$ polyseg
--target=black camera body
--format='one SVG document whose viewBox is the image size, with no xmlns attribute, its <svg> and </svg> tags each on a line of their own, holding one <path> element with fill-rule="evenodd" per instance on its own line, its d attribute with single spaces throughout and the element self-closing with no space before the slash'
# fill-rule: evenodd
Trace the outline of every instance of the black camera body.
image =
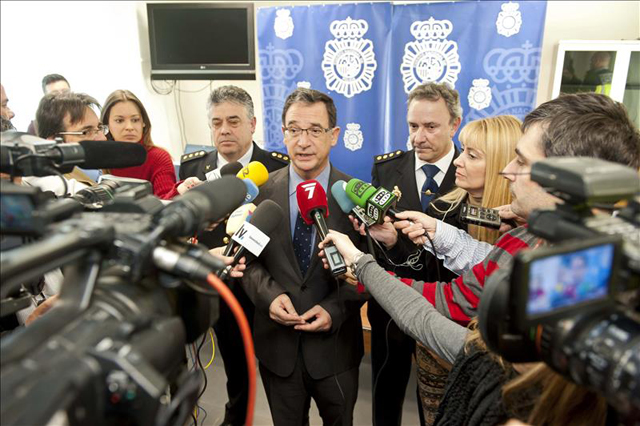
<svg viewBox="0 0 640 426">
<path fill-rule="evenodd" d="M 486 283 L 478 310 L 480 331 L 489 348 L 512 363 L 543 361 L 558 372 L 574 382 L 591 388 L 604 395 L 622 418 L 640 419 L 640 255 L 640 195 L 640 178 L 634 169 L 592 158 L 551 158 L 533 164 L 532 179 L 563 200 L 556 210 L 535 211 L 529 218 L 529 231 L 554 245 L 521 252 L 516 255 L 511 270 L 500 269 Z M 609 207 L 620 200 L 627 200 L 627 205 L 614 216 L 592 212 L 592 208 Z"/>
<path fill-rule="evenodd" d="M 63 268 L 64 282 L 56 305 L 41 320 L 1 338 L 0 418 L 3 424 L 45 424 L 59 417 L 71 424 L 183 424 L 195 405 L 202 379 L 198 372 L 187 372 L 184 346 L 198 339 L 218 318 L 218 294 L 201 286 L 204 278 L 223 269 L 226 265 L 211 256 L 203 246 L 188 244 L 184 239 L 228 214 L 244 201 L 247 186 L 236 177 L 224 177 L 216 181 L 203 184 L 164 207 L 159 201 L 149 208 L 147 196 L 137 199 L 126 191 L 98 212 L 80 211 L 61 221 L 50 220 L 37 242 L 6 252 L 0 261 L 0 297 L 4 297 L 27 280 L 56 268 Z M 2 194 L 2 201 L 23 195 L 15 187 Z M 40 214 L 40 207 L 33 206 L 35 214 Z M 25 227 L 21 225 L 13 229 L 16 233 Z M 41 205 L 48 211 L 48 202 Z"/>
</svg>

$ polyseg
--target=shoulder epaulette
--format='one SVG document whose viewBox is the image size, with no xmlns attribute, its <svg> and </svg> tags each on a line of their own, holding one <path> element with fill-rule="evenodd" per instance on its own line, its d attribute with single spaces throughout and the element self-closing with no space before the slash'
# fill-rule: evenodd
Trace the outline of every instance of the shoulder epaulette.
<svg viewBox="0 0 640 426">
<path fill-rule="evenodd" d="M 199 150 L 201 151 L 197 151 L 190 153 L 182 155 L 180 160 L 181 164 L 192 160 L 204 157 L 208 152 L 204 150 Z"/>
<path fill-rule="evenodd" d="M 279 161 L 285 164 L 289 164 L 290 160 L 290 159 L 288 155 L 276 152 L 270 152 L 270 155 L 272 159 Z"/>
<path fill-rule="evenodd" d="M 379 155 L 374 156 L 374 163 L 377 164 L 385 162 L 390 160 L 393 159 L 401 157 L 403 153 L 405 152 L 401 150 L 398 150 Z"/>
</svg>

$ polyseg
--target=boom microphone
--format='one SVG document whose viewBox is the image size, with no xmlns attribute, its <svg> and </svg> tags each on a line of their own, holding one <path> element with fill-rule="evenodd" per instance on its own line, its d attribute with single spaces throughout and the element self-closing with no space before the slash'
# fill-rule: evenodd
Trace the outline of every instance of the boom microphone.
<svg viewBox="0 0 640 426">
<path fill-rule="evenodd" d="M 378 224 L 383 224 L 385 215 L 389 215 L 394 218 L 398 212 L 395 208 L 397 200 L 396 195 L 382 187 L 377 189 L 370 184 L 357 179 L 351 179 L 346 186 L 346 194 L 355 204 L 365 209 L 365 213 Z"/>
<path fill-rule="evenodd" d="M 82 147 L 83 153 L 82 161 L 74 164 L 85 169 L 114 169 L 132 167 L 141 165 L 145 163 L 147 158 L 147 152 L 144 146 L 138 143 L 109 141 L 82 141 L 78 143 Z M 65 157 L 71 157 L 72 151 L 67 147 L 74 143 L 63 143 L 57 145 L 54 149 L 60 152 L 60 160 L 65 164 Z M 49 156 L 55 161 L 55 157 Z"/>
<path fill-rule="evenodd" d="M 155 221 L 161 229 L 155 230 L 159 237 L 171 236 L 184 237 L 193 235 L 211 223 L 222 218 L 243 203 L 246 193 L 246 186 L 243 181 L 231 176 L 225 176 L 215 181 L 205 182 L 197 186 L 184 194 L 177 197 L 155 217 Z"/>
<path fill-rule="evenodd" d="M 234 255 L 233 263 L 224 270 L 220 275 L 220 279 L 226 279 L 232 268 L 248 251 L 255 256 L 258 257 L 271 239 L 268 237 L 284 218 L 284 214 L 280 206 L 271 200 L 263 200 L 257 207 L 251 216 L 250 222 L 244 222 L 240 228 L 235 233 L 232 238 L 240 246 Z"/>
<path fill-rule="evenodd" d="M 262 186 L 268 179 L 269 172 L 263 164 L 258 161 L 252 161 L 245 167 L 237 173 L 236 177 L 243 179 L 249 179 L 253 181 L 258 187 Z"/>
<path fill-rule="evenodd" d="M 302 218 L 308 225 L 315 224 L 322 240 L 327 238 L 328 230 L 325 219 L 329 214 L 326 194 L 320 183 L 315 180 L 310 180 L 300 183 L 297 187 L 296 194 L 298 205 Z M 324 249 L 326 258 L 333 276 L 338 276 L 346 273 L 346 265 L 344 259 L 333 244 L 327 244 Z"/>
</svg>

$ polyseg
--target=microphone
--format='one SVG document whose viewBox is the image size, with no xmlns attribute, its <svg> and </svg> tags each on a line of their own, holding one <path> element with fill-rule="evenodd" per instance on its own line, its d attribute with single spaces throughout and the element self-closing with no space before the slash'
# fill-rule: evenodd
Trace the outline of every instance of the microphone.
<svg viewBox="0 0 640 426">
<path fill-rule="evenodd" d="M 346 214 L 352 214 L 357 217 L 360 222 L 364 224 L 366 228 L 375 225 L 376 221 L 366 215 L 365 210 L 351 201 L 347 195 L 345 189 L 347 184 L 344 180 L 339 180 L 334 183 L 331 189 L 331 193 L 341 209 Z"/>
<path fill-rule="evenodd" d="M 243 179 L 244 184 L 245 182 L 247 192 L 245 198 L 244 202 L 245 204 L 252 203 L 259 194 L 259 190 L 255 183 L 249 179 Z"/>
<path fill-rule="evenodd" d="M 82 141 L 78 143 L 58 143 L 18 132 L 8 132 L 9 139 L 3 140 L 0 158 L 0 171 L 20 176 L 48 176 L 53 174 L 57 171 L 64 173 L 71 172 L 76 165 L 86 169 L 100 169 L 105 168 L 112 169 L 123 168 L 142 165 L 146 161 L 147 153 L 145 147 L 136 143 L 109 141 Z M 23 157 L 17 164 L 16 161 L 19 157 Z"/>
<path fill-rule="evenodd" d="M 320 183 L 315 180 L 310 180 L 300 183 L 297 187 L 296 194 L 298 205 L 302 218 L 308 225 L 315 224 L 322 241 L 326 238 L 328 231 L 325 219 L 329 214 L 326 194 Z M 346 271 L 346 265 L 344 259 L 337 249 L 333 244 L 327 244 L 324 249 L 326 258 L 333 276 L 343 275 Z"/>
<path fill-rule="evenodd" d="M 377 189 L 370 184 L 357 179 L 351 179 L 346 186 L 346 194 L 355 204 L 363 208 L 367 216 L 374 220 L 376 224 L 383 224 L 385 215 L 389 215 L 395 219 L 395 214 L 399 212 L 395 208 L 397 200 L 397 196 L 391 192 L 382 187 Z"/>
<path fill-rule="evenodd" d="M 280 223 L 283 220 L 284 214 L 280 206 L 273 201 L 267 199 L 260 203 L 252 214 L 249 222 L 243 222 L 240 228 L 234 234 L 232 238 L 240 246 L 234 255 L 233 263 L 226 268 L 220 275 L 220 279 L 226 279 L 232 268 L 246 253 L 247 251 L 257 257 L 259 256 L 270 240 L 269 236 Z"/>
<path fill-rule="evenodd" d="M 218 169 L 214 170 L 210 172 L 205 175 L 207 181 L 211 181 L 216 180 L 225 175 L 236 175 L 242 168 L 242 164 L 237 161 L 234 162 L 225 164 L 225 165 Z"/>
<path fill-rule="evenodd" d="M 225 176 L 217 180 L 201 184 L 184 194 L 177 197 L 167 206 L 156 215 L 155 220 L 159 227 L 155 232 L 160 237 L 168 236 L 183 237 L 193 235 L 207 225 L 220 219 L 243 203 L 246 193 L 246 186 L 243 181 L 231 176 Z"/>
<path fill-rule="evenodd" d="M 236 176 L 242 179 L 249 179 L 253 181 L 258 187 L 262 186 L 268 179 L 269 172 L 263 164 L 258 161 L 252 161 L 245 167 L 238 172 Z"/>
<path fill-rule="evenodd" d="M 226 231 L 228 236 L 233 236 L 243 224 L 251 218 L 253 212 L 255 211 L 256 207 L 253 203 L 248 203 L 237 208 L 230 216 L 227 222 Z M 223 253 L 224 256 L 230 256 L 233 252 L 233 250 L 237 245 L 234 240 L 230 240 Z"/>
</svg>

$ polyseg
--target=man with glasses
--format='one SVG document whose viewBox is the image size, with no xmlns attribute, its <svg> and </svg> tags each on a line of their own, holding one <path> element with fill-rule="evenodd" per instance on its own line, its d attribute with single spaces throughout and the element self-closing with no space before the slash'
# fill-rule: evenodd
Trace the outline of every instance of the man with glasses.
<svg viewBox="0 0 640 426">
<path fill-rule="evenodd" d="M 62 92 L 49 94 L 43 97 L 40 102 L 36 114 L 36 120 L 39 137 L 52 140 L 60 137 L 63 142 L 77 142 L 85 140 L 106 140 L 107 127 L 101 123 L 94 109 L 98 110 L 101 105 L 91 96 L 81 93 Z M 28 177 L 22 180 L 33 186 L 37 186 L 44 190 L 52 191 L 59 196 L 64 196 L 64 186 L 58 176 L 48 176 L 46 177 Z M 76 166 L 72 172 L 64 175 L 67 182 L 67 193 L 72 194 L 86 187 L 95 185 L 94 181 Z"/>
<path fill-rule="evenodd" d="M 318 236 L 314 226 L 307 225 L 300 215 L 296 192 L 300 183 L 314 179 L 329 194 L 331 186 L 338 180 L 348 181 L 350 177 L 336 169 L 329 162 L 330 149 L 336 145 L 340 133 L 335 105 L 330 97 L 318 91 L 299 88 L 289 95 L 285 102 L 282 118 L 284 142 L 292 162 L 290 166 L 270 174 L 270 179 L 260 190 L 256 204 L 268 198 L 282 207 L 284 218 L 270 235 L 270 241 L 258 259 L 247 266 L 241 283 L 255 306 L 254 340 L 262 378 L 274 425 L 307 425 L 311 397 L 315 401 L 324 424 L 350 425 L 353 421 L 353 410 L 357 396 L 359 364 L 363 355 L 363 336 L 359 310 L 365 299 L 342 280 L 333 278 L 318 256 Z M 353 241 L 360 242 L 360 237 L 334 199 L 329 195 L 327 225 L 349 235 Z"/>
</svg>

